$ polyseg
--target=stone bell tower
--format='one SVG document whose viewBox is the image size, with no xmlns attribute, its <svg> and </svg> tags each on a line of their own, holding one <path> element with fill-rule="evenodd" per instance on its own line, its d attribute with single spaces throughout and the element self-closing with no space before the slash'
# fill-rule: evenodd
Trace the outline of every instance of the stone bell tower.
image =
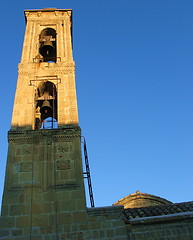
<svg viewBox="0 0 193 240">
<path fill-rule="evenodd" d="M 26 24 L 26 29 L 21 60 L 18 67 L 18 78 L 13 111 L 11 129 L 8 134 L 9 146 L 1 216 L 0 221 L 0 239 L 62 239 L 58 237 L 64 232 L 70 231 L 71 224 L 81 218 L 86 218 L 85 210 L 86 206 L 82 168 L 81 145 L 81 134 L 78 122 L 78 116 L 75 83 L 75 66 L 72 54 L 72 34 L 71 30 L 72 20 L 72 11 L 63 9 L 44 9 L 42 10 L 25 10 Z"/>
</svg>

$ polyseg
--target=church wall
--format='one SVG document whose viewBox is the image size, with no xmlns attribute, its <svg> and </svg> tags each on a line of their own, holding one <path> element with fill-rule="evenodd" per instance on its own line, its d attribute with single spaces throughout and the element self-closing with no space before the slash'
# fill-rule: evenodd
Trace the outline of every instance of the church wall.
<svg viewBox="0 0 193 240">
<path fill-rule="evenodd" d="M 186 213 L 182 214 L 175 214 L 167 216 L 160 216 L 151 218 L 151 217 L 147 218 L 143 218 L 131 221 L 129 225 L 127 225 L 127 229 L 128 237 L 129 240 L 192 240 L 193 238 L 193 214 Z"/>
<path fill-rule="evenodd" d="M 54 225 L 55 223 L 55 215 L 51 214 L 46 214 L 45 218 L 42 218 L 42 221 L 37 224 L 32 226 L 31 231 L 33 233 L 31 237 L 29 234 L 29 228 L 25 217 L 14 217 L 6 219 L 6 217 L 0 217 L 0 223 L 3 227 L 0 231 L 0 239 L 3 240 L 45 240 L 92 240 L 96 239 L 105 240 L 126 240 L 128 239 L 125 225 L 122 213 L 123 213 L 123 207 L 119 206 L 120 207 L 111 207 L 91 208 L 81 211 L 66 211 L 60 212 L 57 219 L 58 223 L 58 229 L 56 230 Z M 19 227 L 18 222 L 19 220 L 21 223 L 21 227 Z M 47 220 L 51 223 L 48 227 Z"/>
</svg>

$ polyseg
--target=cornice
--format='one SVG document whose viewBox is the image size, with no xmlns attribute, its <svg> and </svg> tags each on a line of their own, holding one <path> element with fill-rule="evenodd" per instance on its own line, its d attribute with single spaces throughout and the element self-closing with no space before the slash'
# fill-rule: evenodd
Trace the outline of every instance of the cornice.
<svg viewBox="0 0 193 240">
<path fill-rule="evenodd" d="M 72 10 L 70 9 L 62 9 L 50 8 L 46 8 L 44 9 L 30 10 L 26 10 L 24 11 L 26 23 L 29 20 L 33 19 L 34 20 L 38 20 L 43 18 L 45 22 L 45 19 L 50 19 L 50 18 L 54 19 L 57 18 L 57 19 L 61 18 L 66 19 L 70 19 L 72 22 Z"/>
<path fill-rule="evenodd" d="M 47 75 L 51 75 L 55 74 L 62 75 L 75 74 L 75 67 L 69 66 L 65 67 L 43 67 L 41 71 L 40 70 L 38 71 L 35 69 L 19 67 L 18 72 L 19 75 L 27 76 L 31 76 L 40 75 L 41 73 L 41 72 L 45 74 L 46 73 Z M 38 63 L 33 63 L 36 64 Z"/>
<path fill-rule="evenodd" d="M 50 140 L 57 141 L 71 141 L 75 138 L 80 138 L 81 136 L 81 132 L 79 127 L 73 127 L 75 128 L 63 129 L 59 129 L 45 130 L 45 129 L 37 131 L 38 130 L 25 130 L 21 131 L 21 130 L 16 131 L 14 130 L 10 130 L 8 133 L 8 141 L 11 142 L 11 141 L 20 143 L 27 142 L 35 143 L 43 141 L 45 139 L 49 138 Z"/>
</svg>

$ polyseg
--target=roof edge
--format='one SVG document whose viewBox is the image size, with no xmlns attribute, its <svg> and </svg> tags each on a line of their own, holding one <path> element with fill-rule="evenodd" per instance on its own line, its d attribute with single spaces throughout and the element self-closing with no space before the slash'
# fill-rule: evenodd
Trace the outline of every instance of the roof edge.
<svg viewBox="0 0 193 240">
<path fill-rule="evenodd" d="M 64 9 L 50 8 L 45 8 L 41 9 L 31 9 L 27 10 L 29 9 L 24 10 L 24 12 L 42 12 L 40 11 L 45 12 L 60 11 L 72 11 L 72 9 Z"/>
<path fill-rule="evenodd" d="M 183 222 L 184 220 L 193 219 L 193 211 L 189 212 L 186 212 L 170 214 L 166 215 L 154 216 L 145 217 L 137 218 L 132 219 L 128 221 L 126 221 L 127 224 L 136 225 L 141 225 L 146 224 L 144 225 L 155 223 L 168 222 L 181 221 L 183 218 Z"/>
</svg>

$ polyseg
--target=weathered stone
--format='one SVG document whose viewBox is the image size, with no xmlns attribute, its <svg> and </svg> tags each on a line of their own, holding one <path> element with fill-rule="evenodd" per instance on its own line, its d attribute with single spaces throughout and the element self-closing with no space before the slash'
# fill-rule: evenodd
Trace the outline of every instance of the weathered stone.
<svg viewBox="0 0 193 240">
<path fill-rule="evenodd" d="M 12 236 L 22 236 L 23 235 L 23 231 L 21 230 L 13 230 L 12 232 Z"/>
<path fill-rule="evenodd" d="M 74 212 L 73 215 L 73 222 L 78 223 L 86 222 L 87 220 L 87 215 L 85 211 L 81 211 L 83 212 Z"/>
<path fill-rule="evenodd" d="M 0 220 L 0 230 L 5 230 L 10 228 L 14 228 L 15 226 L 15 217 L 1 217 Z"/>
<path fill-rule="evenodd" d="M 70 212 L 66 212 L 64 213 L 60 213 L 58 216 L 58 224 L 71 224 L 72 222 L 72 213 Z"/>
<path fill-rule="evenodd" d="M 27 228 L 30 226 L 30 219 L 31 221 L 30 216 L 18 216 L 20 217 L 16 217 L 16 228 L 20 228 L 20 229 L 24 228 L 22 229 Z"/>
<path fill-rule="evenodd" d="M 7 230 L 0 230 L 0 237 L 6 237 L 10 236 L 10 232 Z"/>
</svg>

